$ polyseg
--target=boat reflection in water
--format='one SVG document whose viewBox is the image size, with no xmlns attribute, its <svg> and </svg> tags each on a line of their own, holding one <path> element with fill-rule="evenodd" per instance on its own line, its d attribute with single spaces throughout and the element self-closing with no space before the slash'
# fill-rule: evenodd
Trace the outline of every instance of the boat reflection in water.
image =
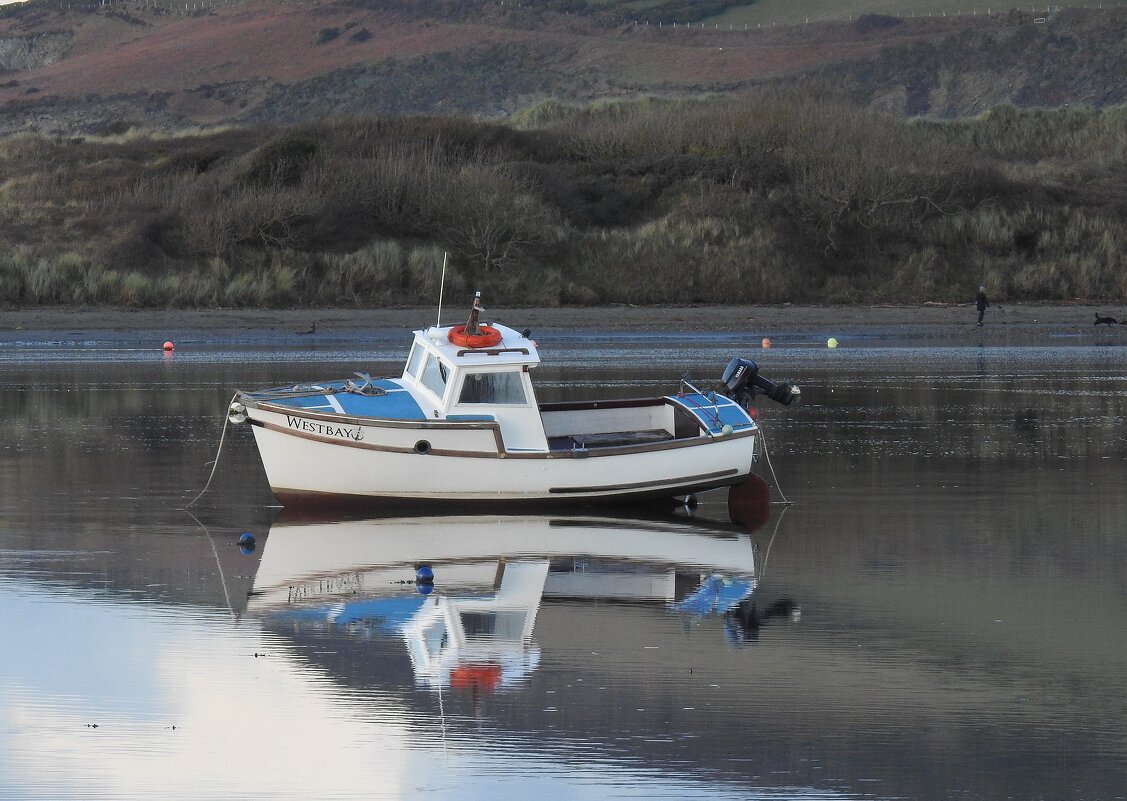
<svg viewBox="0 0 1127 801">
<path fill-rule="evenodd" d="M 751 600 L 760 577 L 759 550 L 749 531 L 763 524 L 767 510 L 765 483 L 759 482 L 743 490 L 750 503 L 732 506 L 737 523 L 704 520 L 674 513 L 659 517 L 456 515 L 317 521 L 280 517 L 269 531 L 248 603 L 248 613 L 266 618 L 272 628 L 301 625 L 362 637 L 399 637 L 405 643 L 417 685 L 435 689 L 449 687 L 493 691 L 522 685 L 540 663 L 540 649 L 533 637 L 537 615 L 544 601 L 655 604 L 689 618 L 723 614 L 733 642 L 750 640 L 769 616 L 795 614 L 794 604 L 784 600 L 759 613 Z"/>
</svg>

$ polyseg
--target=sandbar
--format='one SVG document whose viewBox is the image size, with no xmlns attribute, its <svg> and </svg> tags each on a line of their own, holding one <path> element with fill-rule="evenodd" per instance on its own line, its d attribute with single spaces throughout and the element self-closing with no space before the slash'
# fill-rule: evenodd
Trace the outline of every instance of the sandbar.
<svg viewBox="0 0 1127 801">
<path fill-rule="evenodd" d="M 1055 337 L 1086 341 L 1127 341 L 1127 325 L 1094 325 L 1096 315 L 1127 321 L 1127 305 L 1080 301 L 1054 304 L 994 304 L 987 311 L 981 328 L 973 304 L 863 305 L 680 306 L 676 307 L 630 306 L 530 308 L 488 307 L 484 319 L 504 323 L 518 329 L 567 329 L 590 333 L 631 331 L 685 335 L 717 333 L 741 333 L 758 342 L 758 338 L 801 334 L 834 336 L 840 340 L 861 337 L 923 339 L 952 344 L 1012 344 Z M 316 336 L 349 338 L 350 333 L 376 329 L 417 329 L 437 322 L 436 308 L 385 308 L 371 309 L 325 308 L 286 310 L 238 309 L 183 310 L 107 308 L 33 307 L 0 310 L 0 330 L 9 340 L 16 331 L 22 340 L 67 333 L 132 332 L 196 331 L 220 336 L 255 331 L 287 335 L 307 330 L 316 323 Z M 465 309 L 447 306 L 442 315 L 444 325 L 461 321 Z"/>
</svg>

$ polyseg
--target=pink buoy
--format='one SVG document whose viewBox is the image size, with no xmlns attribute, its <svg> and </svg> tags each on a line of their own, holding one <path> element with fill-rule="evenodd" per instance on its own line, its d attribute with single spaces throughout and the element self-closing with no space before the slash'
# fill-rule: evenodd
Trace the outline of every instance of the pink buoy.
<svg viewBox="0 0 1127 801">
<path fill-rule="evenodd" d="M 165 341 L 163 345 L 163 351 L 172 351 L 174 348 L 174 344 L 170 341 Z"/>
<path fill-rule="evenodd" d="M 761 342 L 761 346 L 763 349 L 767 349 L 771 347 L 771 343 L 770 338 L 764 337 Z"/>
</svg>

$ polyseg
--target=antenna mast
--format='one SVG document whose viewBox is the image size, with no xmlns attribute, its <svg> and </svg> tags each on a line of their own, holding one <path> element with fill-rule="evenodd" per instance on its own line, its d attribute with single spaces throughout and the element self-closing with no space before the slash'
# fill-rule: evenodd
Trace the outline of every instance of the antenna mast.
<svg viewBox="0 0 1127 801">
<path fill-rule="evenodd" d="M 447 263 L 448 252 L 444 251 L 444 255 L 440 281 L 440 292 L 438 306 L 438 311 L 436 324 L 436 328 L 441 327 L 441 316 L 445 275 Z"/>
</svg>

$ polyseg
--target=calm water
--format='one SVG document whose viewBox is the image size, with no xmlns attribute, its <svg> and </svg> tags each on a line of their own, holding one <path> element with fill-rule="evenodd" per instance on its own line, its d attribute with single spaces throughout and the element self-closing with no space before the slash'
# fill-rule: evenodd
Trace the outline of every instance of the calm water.
<svg viewBox="0 0 1127 801">
<path fill-rule="evenodd" d="M 763 352 L 729 335 L 635 340 L 542 333 L 541 399 L 663 394 L 684 374 L 707 384 L 733 355 L 753 355 L 769 377 L 802 383 L 803 405 L 761 407 L 778 484 L 730 510 L 725 492 L 705 494 L 696 509 L 589 511 L 577 515 L 464 516 L 425 513 L 358 519 L 302 518 L 274 507 L 246 427 L 229 430 L 212 487 L 190 515 L 181 510 L 206 482 L 232 388 L 396 370 L 405 348 L 401 332 L 376 331 L 348 340 L 290 341 L 270 334 L 222 343 L 184 331 L 170 360 L 152 348 L 168 336 L 60 334 L 48 341 L 11 335 L 0 341 L 0 799 L 61 799 L 716 798 L 1113 799 L 1127 796 L 1127 346 L 1044 339 L 1040 347 L 935 347 L 883 337 L 830 351 L 794 336 Z M 421 595 L 411 581 L 424 562 L 435 570 L 434 591 Z M 234 540 L 253 531 L 258 547 L 243 555 Z"/>
</svg>

